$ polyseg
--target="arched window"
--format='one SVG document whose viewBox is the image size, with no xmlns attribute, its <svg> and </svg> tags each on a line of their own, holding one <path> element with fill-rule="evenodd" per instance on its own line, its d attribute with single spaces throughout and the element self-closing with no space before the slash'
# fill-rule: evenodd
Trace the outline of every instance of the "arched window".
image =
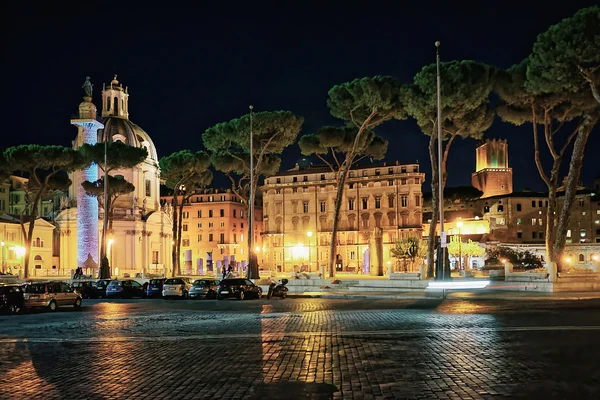
<svg viewBox="0 0 600 400">
<path fill-rule="evenodd" d="M 33 247 L 43 247 L 43 241 L 39 238 L 41 237 L 37 237 L 33 242 Z"/>
<path fill-rule="evenodd" d="M 298 230 L 299 217 L 298 219 L 298 217 L 294 217 L 292 220 L 293 231 L 294 230 Z"/>
<path fill-rule="evenodd" d="M 278 218 L 275 220 L 276 228 L 276 232 L 278 233 L 282 233 L 282 218 Z"/>
<path fill-rule="evenodd" d="M 396 213 L 394 212 L 388 212 L 387 215 L 388 219 L 388 223 L 390 226 L 394 226 L 396 223 L 395 224 L 396 218 Z"/>
<path fill-rule="evenodd" d="M 110 111 L 110 109 L 111 99 L 109 95 L 106 99 L 106 111 Z"/>
<path fill-rule="evenodd" d="M 583 254 L 579 254 L 578 258 L 579 262 L 584 262 L 585 260 L 585 258 Z"/>
<path fill-rule="evenodd" d="M 113 115 L 119 115 L 119 102 L 117 97 L 114 97 L 114 106 Z"/>
<path fill-rule="evenodd" d="M 37 269 L 41 269 L 42 267 L 42 257 L 40 255 L 36 255 L 34 259 L 34 268 Z"/>
</svg>

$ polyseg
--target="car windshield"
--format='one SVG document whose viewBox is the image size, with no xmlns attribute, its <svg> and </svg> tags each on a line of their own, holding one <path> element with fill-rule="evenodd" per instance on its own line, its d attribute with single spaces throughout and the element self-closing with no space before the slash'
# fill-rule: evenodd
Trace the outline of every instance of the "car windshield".
<svg viewBox="0 0 600 400">
<path fill-rule="evenodd" d="M 28 293 L 45 293 L 45 285 L 43 284 L 32 284 L 27 286 L 25 292 Z"/>
<path fill-rule="evenodd" d="M 109 286 L 121 286 L 121 281 L 115 280 L 114 280 L 109 283 Z"/>
<path fill-rule="evenodd" d="M 193 283 L 194 286 L 203 286 L 210 285 L 211 283 L 211 281 L 203 280 L 195 280 Z"/>
<path fill-rule="evenodd" d="M 178 284 L 182 284 L 185 282 L 181 279 L 177 278 L 170 278 L 165 281 L 165 285 L 167 285 L 172 284 L 170 285 Z"/>
<path fill-rule="evenodd" d="M 108 282 L 106 281 L 99 281 L 95 282 L 91 285 L 100 288 L 107 286 Z"/>
<path fill-rule="evenodd" d="M 149 281 L 149 284 L 154 285 L 158 285 L 162 284 L 162 280 L 158 279 L 153 279 Z"/>
</svg>

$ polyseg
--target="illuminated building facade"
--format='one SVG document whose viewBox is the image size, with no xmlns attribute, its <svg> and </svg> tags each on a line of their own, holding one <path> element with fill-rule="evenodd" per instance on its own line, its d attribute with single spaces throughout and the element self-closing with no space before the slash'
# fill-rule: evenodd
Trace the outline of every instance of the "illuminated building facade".
<svg viewBox="0 0 600 400">
<path fill-rule="evenodd" d="M 248 262 L 248 216 L 246 206 L 238 196 L 229 190 L 207 189 L 194 193 L 184 204 L 182 219 L 182 230 L 181 261 L 182 273 L 189 274 L 210 274 L 214 273 L 219 274 L 222 267 L 231 265 L 238 272 L 243 274 Z M 258 203 L 255 207 L 255 243 L 260 264 L 262 247 L 260 233 L 262 229 L 262 209 Z M 172 196 L 161 196 L 166 210 L 171 210 Z M 183 200 L 180 196 L 179 203 Z"/>
<path fill-rule="evenodd" d="M 340 212 L 336 264 L 336 271 L 382 275 L 384 266 L 396 264 L 390 256 L 390 250 L 400 238 L 422 235 L 422 186 L 425 176 L 419 171 L 419 164 L 383 164 L 352 168 L 345 185 Z M 263 240 L 266 251 L 263 255 L 263 265 L 268 269 L 279 272 L 302 271 L 317 272 L 319 267 L 328 265 L 337 185 L 334 172 L 325 167 L 311 167 L 302 169 L 298 166 L 291 170 L 281 172 L 266 179 L 262 187 L 263 197 Z"/>
</svg>

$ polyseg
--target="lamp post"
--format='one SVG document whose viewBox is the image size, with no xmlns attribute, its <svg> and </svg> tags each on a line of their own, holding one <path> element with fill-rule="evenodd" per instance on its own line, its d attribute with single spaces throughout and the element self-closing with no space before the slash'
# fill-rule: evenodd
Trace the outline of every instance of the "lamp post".
<svg viewBox="0 0 600 400">
<path fill-rule="evenodd" d="M 4 254 L 5 242 L 3 241 L 1 241 L 1 253 L 2 251 L 1 260 L 2 258 L 1 264 L 2 272 L 4 275 L 5 271 L 4 258 Z"/>
<path fill-rule="evenodd" d="M 312 272 L 312 263 L 311 244 L 311 238 L 313 233 L 312 231 L 308 231 L 307 234 L 308 240 L 308 244 L 309 262 L 309 272 Z"/>
<path fill-rule="evenodd" d="M 443 148 L 442 143 L 443 139 L 442 134 L 441 120 L 442 116 L 441 103 L 441 87 L 440 64 L 439 50 L 440 42 L 436 40 L 435 44 L 436 48 L 437 84 L 437 115 L 438 165 L 438 175 L 439 205 L 440 227 L 440 243 L 441 249 L 440 253 L 441 257 L 440 263 L 441 267 L 441 277 L 436 276 L 436 279 L 444 280 L 446 273 L 446 243 L 441 241 L 446 238 L 444 230 L 444 214 L 443 201 L 444 197 L 443 192 L 443 179 L 442 162 Z"/>
<path fill-rule="evenodd" d="M 459 250 L 459 270 L 462 270 L 463 268 L 462 253 L 462 246 L 461 229 L 463 225 L 463 223 L 460 219 L 459 221 L 457 221 L 456 225 L 458 229 Z"/>
</svg>

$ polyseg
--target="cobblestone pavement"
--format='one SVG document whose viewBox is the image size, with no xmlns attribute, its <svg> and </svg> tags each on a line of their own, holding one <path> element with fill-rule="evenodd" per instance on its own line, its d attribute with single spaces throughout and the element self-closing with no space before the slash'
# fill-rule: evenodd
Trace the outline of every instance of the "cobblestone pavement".
<svg viewBox="0 0 600 400">
<path fill-rule="evenodd" d="M 174 301 L 150 300 L 87 301 L 81 311 L 66 309 L 54 313 L 38 312 L 14 316 L 0 316 L 0 399 L 370 399 L 539 398 L 600 399 L 600 301 L 514 303 L 497 301 L 427 300 L 421 301 L 290 299 L 246 301 Z"/>
</svg>

